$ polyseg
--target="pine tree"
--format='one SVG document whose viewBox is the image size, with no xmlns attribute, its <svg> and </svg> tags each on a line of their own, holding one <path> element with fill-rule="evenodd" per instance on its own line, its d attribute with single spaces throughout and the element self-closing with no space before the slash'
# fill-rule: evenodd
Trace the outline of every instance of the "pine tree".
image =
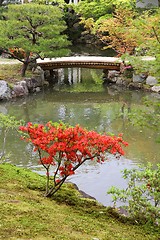
<svg viewBox="0 0 160 240">
<path fill-rule="evenodd" d="M 23 77 L 29 63 L 34 61 L 38 58 L 49 57 L 54 57 L 65 56 L 69 52 L 67 48 L 69 44 L 67 37 L 62 33 L 66 28 L 64 21 L 62 20 L 63 14 L 62 10 L 56 6 L 48 5 L 42 5 L 31 3 L 30 4 L 14 5 L 9 5 L 8 10 L 5 14 L 5 20 L 0 20 L 0 45 L 3 50 L 11 55 L 12 57 L 17 59 L 23 63 L 22 72 Z"/>
</svg>

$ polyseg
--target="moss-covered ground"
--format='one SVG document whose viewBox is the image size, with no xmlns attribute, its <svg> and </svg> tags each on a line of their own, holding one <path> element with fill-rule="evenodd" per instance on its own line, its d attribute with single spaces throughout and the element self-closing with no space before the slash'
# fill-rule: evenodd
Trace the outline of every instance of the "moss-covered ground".
<svg viewBox="0 0 160 240">
<path fill-rule="evenodd" d="M 19 62 L 13 59 L 6 59 L 0 58 L 0 80 L 4 80 L 8 82 L 10 84 L 14 84 L 16 82 L 24 79 L 24 77 L 21 77 L 21 72 L 22 64 Z M 26 77 L 31 77 L 32 75 L 31 71 L 27 70 L 26 73 Z"/>
<path fill-rule="evenodd" d="M 19 168 L 9 164 L 0 164 L 0 239 L 11 240 L 49 240 L 53 239 L 58 240 L 99 240 L 158 240 L 158 227 L 149 226 L 139 226 L 123 219 L 123 221 L 111 215 L 106 208 L 91 200 L 80 198 L 79 192 L 74 189 L 73 185 L 67 184 L 58 192 L 53 199 L 44 197 L 45 182 L 45 178 L 28 170 Z"/>
</svg>

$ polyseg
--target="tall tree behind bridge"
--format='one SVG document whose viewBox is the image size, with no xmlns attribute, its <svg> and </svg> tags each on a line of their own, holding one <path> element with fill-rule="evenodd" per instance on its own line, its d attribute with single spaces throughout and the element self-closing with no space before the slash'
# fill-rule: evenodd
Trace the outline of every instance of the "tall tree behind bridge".
<svg viewBox="0 0 160 240">
<path fill-rule="evenodd" d="M 0 45 L 2 49 L 13 57 L 17 59 L 23 63 L 22 72 L 23 77 L 29 63 L 41 57 L 53 57 L 64 56 L 68 54 L 67 46 L 69 45 L 67 38 L 63 33 L 66 27 L 64 22 L 62 19 L 62 11 L 58 7 L 49 5 L 42 5 L 30 3 L 31 4 L 16 5 L 12 5 L 8 6 L 8 10 L 5 14 L 5 20 L 0 20 Z M 20 53 L 24 56 L 18 56 L 20 55 L 15 52 Z"/>
</svg>

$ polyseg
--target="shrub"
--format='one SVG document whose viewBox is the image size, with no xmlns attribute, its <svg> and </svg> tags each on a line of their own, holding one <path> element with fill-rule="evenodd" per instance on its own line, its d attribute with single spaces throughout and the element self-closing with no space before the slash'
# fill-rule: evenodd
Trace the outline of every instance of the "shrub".
<svg viewBox="0 0 160 240">
<path fill-rule="evenodd" d="M 124 209 L 125 207 L 128 212 L 129 216 L 137 222 L 140 223 L 147 223 L 147 222 L 159 224 L 160 222 L 160 164 L 157 164 L 157 168 L 153 168 L 152 164 L 148 163 L 147 167 L 142 167 L 138 169 L 133 168 L 135 169 L 127 170 L 128 169 L 123 170 L 123 178 L 128 180 L 128 185 L 126 189 L 122 189 L 122 190 L 115 187 L 111 187 L 111 189 L 106 193 L 111 194 L 112 194 L 114 206 L 115 207 L 118 200 L 119 200 L 127 204 L 127 207 L 125 204 Z"/>
<path fill-rule="evenodd" d="M 108 152 L 115 154 L 123 155 L 124 153 L 122 145 L 126 146 L 128 144 L 122 140 L 122 136 L 108 136 L 105 134 L 101 135 L 94 131 L 89 131 L 77 125 L 74 127 L 69 126 L 62 123 L 55 123 L 49 122 L 46 124 L 36 124 L 28 123 L 27 126 L 21 126 L 20 129 L 25 134 L 23 138 L 34 145 L 35 149 L 39 155 L 40 163 L 42 164 L 46 171 L 47 180 L 46 185 L 46 196 L 51 196 L 59 190 L 62 185 L 65 181 L 70 175 L 75 174 L 76 169 L 80 167 L 82 164 L 88 160 L 95 160 L 98 162 L 103 162 L 106 157 L 105 153 Z M 50 167 L 54 165 L 54 170 L 52 169 L 53 174 L 52 178 L 50 177 L 51 173 Z"/>
</svg>

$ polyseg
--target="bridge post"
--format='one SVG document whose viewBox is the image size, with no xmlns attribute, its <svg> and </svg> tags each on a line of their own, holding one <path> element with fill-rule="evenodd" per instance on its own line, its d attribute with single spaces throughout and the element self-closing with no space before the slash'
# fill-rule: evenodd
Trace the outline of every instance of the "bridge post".
<svg viewBox="0 0 160 240">
<path fill-rule="evenodd" d="M 58 70 L 56 69 L 51 69 L 47 71 L 49 71 L 49 73 L 47 78 L 47 82 L 48 81 L 51 83 L 57 83 L 58 81 Z"/>
<path fill-rule="evenodd" d="M 54 76 L 53 71 L 53 69 L 51 69 L 49 70 L 50 74 L 50 77 L 53 77 Z"/>
<path fill-rule="evenodd" d="M 108 71 L 110 70 L 107 69 L 103 69 L 103 73 L 106 75 L 108 75 Z"/>
<path fill-rule="evenodd" d="M 107 69 L 103 69 L 103 75 L 104 83 L 107 83 L 108 82 L 107 78 L 108 80 L 108 76 L 109 70 Z"/>
</svg>

